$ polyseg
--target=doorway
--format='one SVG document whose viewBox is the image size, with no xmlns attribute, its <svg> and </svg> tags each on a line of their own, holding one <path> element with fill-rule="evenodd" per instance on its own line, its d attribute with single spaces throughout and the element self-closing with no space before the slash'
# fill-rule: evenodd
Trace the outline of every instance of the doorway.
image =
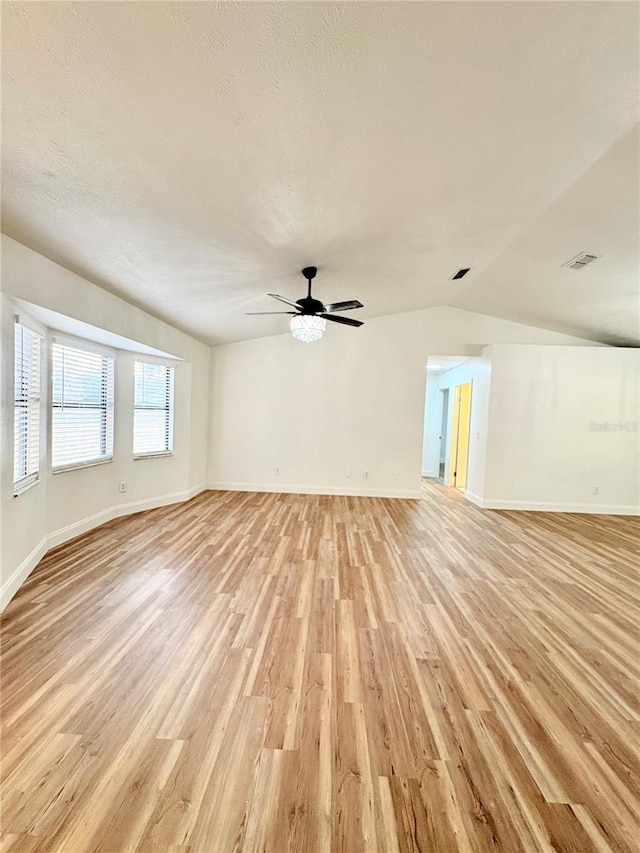
<svg viewBox="0 0 640 853">
<path fill-rule="evenodd" d="M 471 396 L 471 382 L 455 386 L 454 391 L 453 413 L 451 424 L 451 435 L 449 465 L 449 485 L 464 491 L 466 485 L 469 443 Z"/>
<path fill-rule="evenodd" d="M 446 452 L 448 435 L 449 397 L 449 389 L 445 388 L 440 390 L 441 396 L 441 421 L 439 439 L 438 476 L 444 483 L 446 463 Z"/>
</svg>

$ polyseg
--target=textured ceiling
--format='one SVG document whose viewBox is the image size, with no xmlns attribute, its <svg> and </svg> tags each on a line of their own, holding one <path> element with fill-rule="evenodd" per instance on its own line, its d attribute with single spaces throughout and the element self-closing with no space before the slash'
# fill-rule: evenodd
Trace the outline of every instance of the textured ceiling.
<svg viewBox="0 0 640 853">
<path fill-rule="evenodd" d="M 451 304 L 559 331 L 575 332 L 611 343 L 640 343 L 640 227 L 639 162 L 640 140 L 637 126 L 626 134 L 502 253 L 484 268 L 476 280 L 467 281 Z M 562 266 L 583 250 L 596 255 L 598 260 L 578 271 Z"/>
<path fill-rule="evenodd" d="M 607 340 L 638 340 L 637 152 L 638 4 L 620 2 L 323 3 L 3 2 L 3 231 L 203 340 L 218 342 L 275 334 L 286 329 L 286 317 L 244 317 L 244 311 L 277 310 L 266 291 L 302 296 L 301 266 L 318 264 L 317 295 L 325 301 L 358 298 L 366 305 L 359 318 L 449 304 Z M 605 256 L 578 274 L 558 267 L 581 250 Z M 460 265 L 474 268 L 459 284 L 447 281 Z M 353 329 L 331 328 L 331 334 L 358 334 Z"/>
</svg>

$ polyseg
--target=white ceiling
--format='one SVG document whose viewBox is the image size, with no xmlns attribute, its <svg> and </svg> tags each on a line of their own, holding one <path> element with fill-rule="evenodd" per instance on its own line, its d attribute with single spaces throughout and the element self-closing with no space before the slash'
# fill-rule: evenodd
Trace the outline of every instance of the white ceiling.
<svg viewBox="0 0 640 853">
<path fill-rule="evenodd" d="M 454 368 L 472 359 L 468 356 L 433 355 L 430 355 L 427 360 L 427 368 L 430 372 L 437 373 L 441 373 Z"/>
<path fill-rule="evenodd" d="M 559 331 L 581 334 L 614 343 L 640 342 L 640 288 L 639 269 L 640 255 L 639 136 L 637 125 L 618 141 L 529 227 L 483 270 L 476 280 L 469 279 L 451 304 Z M 578 272 L 562 265 L 583 250 L 600 257 Z"/>
<path fill-rule="evenodd" d="M 448 304 L 609 341 L 638 341 L 638 165 L 637 158 L 638 4 L 601 2 L 261 3 L 17 3 L 3 2 L 3 228 L 9 235 L 204 340 L 218 343 L 286 331 L 286 317 L 244 317 L 244 311 L 278 310 L 267 290 L 298 298 L 303 292 L 302 265 L 318 264 L 317 296 L 325 301 L 358 298 L 366 304 L 359 318 Z M 581 250 L 605 256 L 579 273 L 559 267 Z M 474 268 L 459 284 L 447 281 L 460 265 Z"/>
</svg>

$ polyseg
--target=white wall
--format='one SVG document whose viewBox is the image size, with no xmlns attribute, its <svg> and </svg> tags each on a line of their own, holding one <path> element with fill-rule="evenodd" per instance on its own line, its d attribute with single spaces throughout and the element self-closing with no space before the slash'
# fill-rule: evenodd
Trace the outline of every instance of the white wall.
<svg viewBox="0 0 640 853">
<path fill-rule="evenodd" d="M 209 485 L 213 488 L 246 489 L 416 497 L 420 490 L 425 392 L 425 367 L 428 354 L 475 355 L 491 343 L 591 344 L 572 337 L 453 308 L 437 308 L 368 320 L 361 329 L 332 326 L 321 342 L 308 345 L 296 341 L 288 334 L 212 348 L 209 436 Z"/>
<path fill-rule="evenodd" d="M 2 405 L 0 420 L 0 507 L 2 523 L 0 549 L 0 607 L 4 605 L 47 549 L 118 515 L 189 497 L 206 486 L 206 474 L 209 347 L 149 315 L 12 240 L 2 236 L 2 317 L 0 358 Z M 116 352 L 116 412 L 113 463 L 54 474 L 50 470 L 47 429 L 42 429 L 41 478 L 37 485 L 17 497 L 13 497 L 12 469 L 13 401 L 13 318 L 17 310 L 12 298 L 22 299 L 185 359 L 175 362 L 176 415 L 173 456 L 134 461 L 132 457 L 133 384 L 133 353 Z M 43 371 L 43 398 L 42 425 L 48 424 L 46 378 Z M 129 486 L 125 495 L 118 492 L 119 480 L 126 480 Z"/>
<path fill-rule="evenodd" d="M 486 347 L 481 357 L 471 359 L 459 366 L 443 372 L 427 374 L 424 426 L 422 474 L 428 477 L 437 477 L 439 473 L 442 400 L 442 389 L 449 389 L 447 419 L 450 428 L 452 420 L 455 386 L 471 382 L 471 402 L 469 446 L 465 495 L 478 503 L 484 494 L 487 439 L 491 377 L 491 347 Z M 449 471 L 449 455 L 451 432 L 449 427 L 446 442 L 445 471 L 445 482 L 447 482 Z"/>
<path fill-rule="evenodd" d="M 492 380 L 484 505 L 488 507 L 637 514 L 640 509 L 640 350 L 627 348 L 495 346 L 491 350 Z M 593 424 L 609 425 L 608 429 L 594 429 Z M 593 493 L 594 485 L 600 489 L 598 494 Z"/>
<path fill-rule="evenodd" d="M 50 474 L 47 458 L 42 466 L 46 486 L 47 506 L 47 532 L 50 547 L 112 516 L 111 510 L 115 507 L 126 509 L 145 508 L 149 505 L 157 505 L 158 499 L 184 499 L 190 491 L 189 474 L 190 449 L 188 420 L 178 414 L 189 410 L 191 395 L 191 367 L 188 363 L 156 358 L 152 360 L 173 366 L 175 370 L 175 409 L 174 448 L 171 456 L 133 460 L 133 441 L 134 361 L 147 358 L 127 352 L 115 351 L 114 455 L 111 463 Z M 121 481 L 127 482 L 127 493 L 121 494 L 118 488 Z"/>
</svg>

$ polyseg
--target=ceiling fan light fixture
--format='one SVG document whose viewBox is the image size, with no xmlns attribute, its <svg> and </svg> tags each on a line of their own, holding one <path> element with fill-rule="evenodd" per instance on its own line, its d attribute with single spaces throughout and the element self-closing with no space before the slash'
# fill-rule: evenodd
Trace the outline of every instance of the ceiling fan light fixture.
<svg viewBox="0 0 640 853">
<path fill-rule="evenodd" d="M 323 337 L 326 327 L 326 320 L 318 316 L 301 314 L 292 317 L 290 321 L 290 327 L 294 338 L 303 342 L 308 343 L 319 340 Z"/>
</svg>

